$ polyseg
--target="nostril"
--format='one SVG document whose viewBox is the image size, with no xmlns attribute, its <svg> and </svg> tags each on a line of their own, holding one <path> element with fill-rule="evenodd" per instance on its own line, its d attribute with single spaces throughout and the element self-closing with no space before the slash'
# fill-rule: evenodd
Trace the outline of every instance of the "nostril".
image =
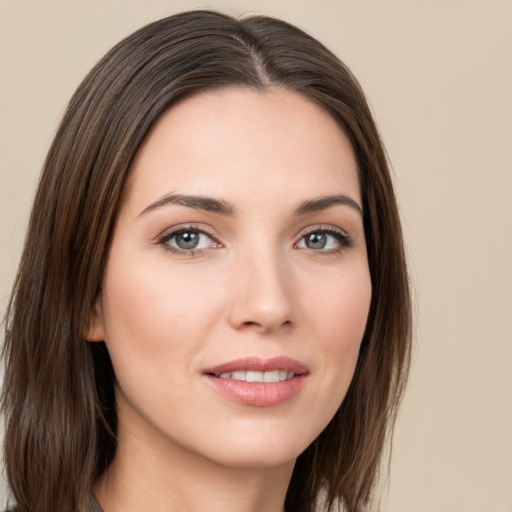
<svg viewBox="0 0 512 512">
<path fill-rule="evenodd" d="M 240 324 L 239 328 L 246 329 L 251 329 L 260 330 L 263 332 L 269 332 L 283 329 L 288 330 L 292 326 L 292 322 L 289 320 L 288 320 L 281 322 L 261 321 L 263 322 L 251 321 L 246 321 Z"/>
</svg>

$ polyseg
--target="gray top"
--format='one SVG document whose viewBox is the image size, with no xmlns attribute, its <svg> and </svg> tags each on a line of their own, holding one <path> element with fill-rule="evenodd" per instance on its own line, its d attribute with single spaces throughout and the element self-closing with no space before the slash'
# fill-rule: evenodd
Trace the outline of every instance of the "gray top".
<svg viewBox="0 0 512 512">
<path fill-rule="evenodd" d="M 89 508 L 89 512 L 103 512 L 92 493 L 90 495 Z"/>
</svg>

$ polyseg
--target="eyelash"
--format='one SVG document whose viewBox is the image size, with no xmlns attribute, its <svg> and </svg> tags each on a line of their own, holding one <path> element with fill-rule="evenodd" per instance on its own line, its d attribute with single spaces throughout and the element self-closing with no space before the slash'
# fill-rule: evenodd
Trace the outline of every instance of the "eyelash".
<svg viewBox="0 0 512 512">
<path fill-rule="evenodd" d="M 188 250 L 182 249 L 169 245 L 169 241 L 181 233 L 196 233 L 200 235 L 205 235 L 211 239 L 218 247 L 222 247 L 222 244 L 215 239 L 212 233 L 210 233 L 207 229 L 193 225 L 186 225 L 184 226 L 179 226 L 164 234 L 157 240 L 157 244 L 162 245 L 163 249 L 177 255 L 190 256 L 195 256 L 208 249 L 190 249 Z"/>
<path fill-rule="evenodd" d="M 169 245 L 169 241 L 180 234 L 190 232 L 209 237 L 216 245 L 215 248 L 224 247 L 221 243 L 217 241 L 213 235 L 207 229 L 193 225 L 186 225 L 177 227 L 166 233 L 157 239 L 156 243 L 162 246 L 164 250 L 168 251 L 174 254 L 193 257 L 210 248 L 194 249 L 181 249 Z M 330 226 L 318 226 L 303 233 L 300 237 L 299 241 L 294 244 L 294 247 L 310 235 L 317 234 L 326 234 L 332 236 L 338 242 L 338 247 L 333 249 L 321 250 L 317 250 L 305 248 L 317 255 L 322 255 L 326 256 L 334 254 L 338 254 L 353 246 L 353 240 L 343 231 Z"/>
<path fill-rule="evenodd" d="M 343 231 L 332 226 L 322 226 L 322 225 L 306 231 L 302 234 L 298 243 L 303 240 L 308 236 L 314 234 L 326 234 L 332 236 L 338 243 L 338 247 L 333 249 L 321 250 L 308 249 L 317 255 L 327 256 L 341 253 L 349 248 L 353 246 L 353 240 Z"/>
</svg>

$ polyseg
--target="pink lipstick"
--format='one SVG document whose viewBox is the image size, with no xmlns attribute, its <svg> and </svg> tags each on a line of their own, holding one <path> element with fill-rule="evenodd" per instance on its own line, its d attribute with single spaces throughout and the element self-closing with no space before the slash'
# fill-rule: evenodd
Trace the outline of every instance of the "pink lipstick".
<svg viewBox="0 0 512 512">
<path fill-rule="evenodd" d="M 304 385 L 309 373 L 307 366 L 296 360 L 286 357 L 278 357 L 267 359 L 262 359 L 254 357 L 248 357 L 235 360 L 204 370 L 203 374 L 209 384 L 226 397 L 243 404 L 258 407 L 267 407 L 276 406 L 289 400 L 298 394 Z"/>
</svg>

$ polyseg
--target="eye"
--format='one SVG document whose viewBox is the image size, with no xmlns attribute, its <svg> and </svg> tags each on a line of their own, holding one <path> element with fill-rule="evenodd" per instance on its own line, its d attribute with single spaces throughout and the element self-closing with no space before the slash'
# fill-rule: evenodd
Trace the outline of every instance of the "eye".
<svg viewBox="0 0 512 512">
<path fill-rule="evenodd" d="M 321 252 L 338 252 L 350 246 L 352 243 L 349 237 L 344 233 L 333 228 L 327 229 L 318 229 L 314 231 L 311 231 L 302 236 L 302 237 L 297 244 L 297 248 L 302 248 Z"/>
<path fill-rule="evenodd" d="M 201 229 L 190 227 L 185 227 L 176 229 L 164 235 L 158 242 L 164 246 L 164 248 L 173 252 L 183 254 L 195 254 L 196 251 L 207 249 L 214 247 L 220 247 L 221 245 L 217 242 L 207 233 Z"/>
</svg>

